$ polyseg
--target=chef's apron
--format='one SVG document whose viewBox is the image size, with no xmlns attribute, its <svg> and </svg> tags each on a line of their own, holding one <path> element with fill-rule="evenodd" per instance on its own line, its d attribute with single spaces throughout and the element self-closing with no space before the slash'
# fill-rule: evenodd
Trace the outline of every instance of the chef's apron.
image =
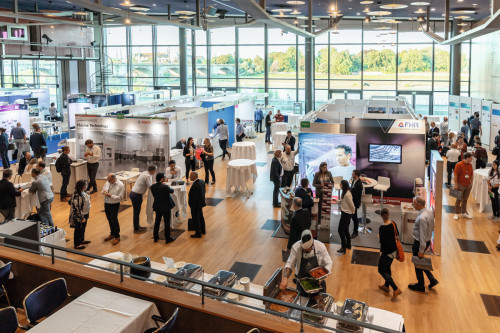
<svg viewBox="0 0 500 333">
<path fill-rule="evenodd" d="M 326 293 L 326 285 L 325 281 L 320 281 L 320 286 L 322 289 L 318 293 L 310 294 L 306 293 L 300 284 L 299 280 L 308 277 L 312 276 L 308 273 L 310 270 L 319 266 L 318 260 L 316 254 L 315 248 L 313 248 L 314 252 L 314 256 L 310 258 L 304 258 L 304 251 L 302 251 L 301 262 L 297 276 L 297 284 L 296 282 L 298 293 L 299 291 L 300 296 L 306 297 L 310 297 L 315 296 L 322 292 Z"/>
</svg>

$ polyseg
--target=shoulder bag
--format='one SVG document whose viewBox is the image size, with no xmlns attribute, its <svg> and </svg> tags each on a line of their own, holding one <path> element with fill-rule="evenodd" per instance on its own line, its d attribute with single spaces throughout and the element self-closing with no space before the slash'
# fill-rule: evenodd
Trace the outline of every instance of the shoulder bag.
<svg viewBox="0 0 500 333">
<path fill-rule="evenodd" d="M 405 258 L 405 256 L 403 248 L 401 243 L 399 239 L 399 235 L 397 231 L 395 223 L 393 221 L 393 226 L 395 235 L 396 249 L 397 247 L 396 254 L 396 259 L 401 262 L 404 262 Z"/>
</svg>

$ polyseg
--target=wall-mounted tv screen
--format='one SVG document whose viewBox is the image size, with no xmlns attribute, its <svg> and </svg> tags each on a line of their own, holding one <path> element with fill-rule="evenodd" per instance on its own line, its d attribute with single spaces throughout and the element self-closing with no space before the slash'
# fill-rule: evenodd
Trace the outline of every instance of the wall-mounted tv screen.
<svg viewBox="0 0 500 333">
<path fill-rule="evenodd" d="M 381 163 L 402 164 L 402 145 L 380 144 L 369 144 L 369 156 L 368 160 L 372 163 Z"/>
</svg>

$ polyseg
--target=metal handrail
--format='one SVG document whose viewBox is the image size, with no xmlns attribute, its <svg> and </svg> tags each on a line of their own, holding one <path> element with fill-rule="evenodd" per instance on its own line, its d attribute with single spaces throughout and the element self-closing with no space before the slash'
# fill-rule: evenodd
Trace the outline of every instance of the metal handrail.
<svg viewBox="0 0 500 333">
<path fill-rule="evenodd" d="M 301 332 L 303 332 L 303 323 L 307 323 L 314 326 L 338 332 L 343 332 L 335 328 L 326 326 L 303 319 L 303 312 L 311 313 L 353 325 L 358 326 L 379 332 L 390 333 L 397 333 L 398 331 L 341 316 L 331 313 L 325 312 L 293 303 L 284 302 L 276 299 L 231 288 L 187 277 L 180 276 L 163 271 L 122 261 L 59 246 L 53 244 L 45 243 L 11 235 L 0 233 L 0 237 L 34 245 L 42 246 L 51 249 L 51 254 L 52 264 L 54 264 L 56 258 L 81 264 L 113 272 L 118 272 L 111 269 L 102 267 L 55 255 L 55 250 L 66 252 L 116 264 L 120 266 L 120 281 L 123 282 L 125 273 L 123 267 L 127 267 L 152 273 L 184 281 L 201 286 L 201 293 L 162 282 L 155 281 L 144 277 L 128 274 L 131 277 L 145 281 L 149 281 L 176 289 L 180 289 L 195 294 L 201 294 L 203 305 L 205 301 L 205 293 L 204 289 L 207 287 L 240 295 L 265 302 L 272 303 L 290 308 L 300 312 L 300 319 L 294 318 L 272 310 L 263 309 L 247 304 L 237 302 L 212 295 L 208 297 L 253 309 L 262 312 L 269 313 L 301 322 Z M 9 244 L 4 243 L 0 243 L 3 246 L 33 253 L 40 253 L 35 251 Z"/>
</svg>

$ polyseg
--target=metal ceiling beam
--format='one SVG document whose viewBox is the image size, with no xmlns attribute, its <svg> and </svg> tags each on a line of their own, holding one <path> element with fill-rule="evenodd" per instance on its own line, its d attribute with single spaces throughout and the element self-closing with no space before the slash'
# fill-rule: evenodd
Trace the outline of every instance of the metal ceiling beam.
<svg viewBox="0 0 500 333">
<path fill-rule="evenodd" d="M 78 6 L 80 6 L 93 11 L 104 13 L 108 13 L 116 15 L 122 17 L 128 17 L 135 20 L 152 24 L 163 25 L 169 25 L 184 28 L 197 30 L 201 30 L 201 27 L 189 24 L 186 24 L 165 19 L 160 17 L 152 16 L 137 14 L 133 12 L 116 8 L 104 6 L 105 5 L 97 4 L 88 0 L 78 0 Z M 72 2 L 77 2 L 74 0 L 68 0 Z"/>
<path fill-rule="evenodd" d="M 6 17 L 21 20 L 25 20 L 30 22 L 26 23 L 20 22 L 23 24 L 36 25 L 36 23 L 41 23 L 62 24 L 79 25 L 81 26 L 83 22 L 74 20 L 58 18 L 53 18 L 45 16 L 39 15 L 39 13 L 24 13 L 26 12 L 17 13 L 6 11 L 0 11 L 0 17 Z M 83 24 L 86 26 L 93 26 L 97 27 L 97 25 L 91 24 Z"/>
</svg>

